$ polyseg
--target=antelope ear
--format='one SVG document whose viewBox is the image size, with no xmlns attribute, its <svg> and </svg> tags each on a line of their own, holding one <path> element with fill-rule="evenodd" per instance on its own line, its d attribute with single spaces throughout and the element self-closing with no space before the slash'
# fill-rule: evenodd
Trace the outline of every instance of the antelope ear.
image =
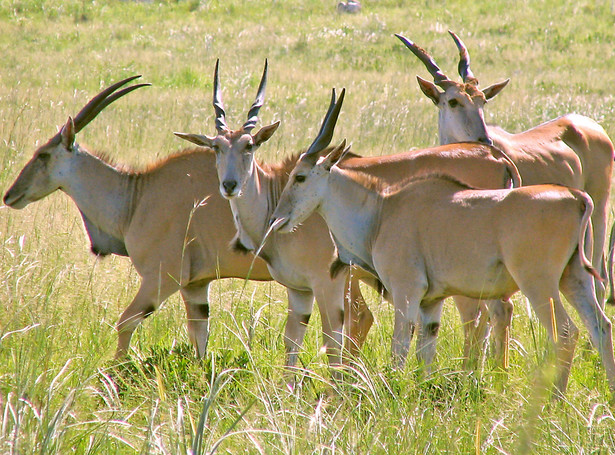
<svg viewBox="0 0 615 455">
<path fill-rule="evenodd" d="M 203 135 L 194 134 L 186 133 L 174 132 L 175 135 L 183 139 L 193 143 L 200 146 L 212 148 L 215 138 L 213 138 Z"/>
<path fill-rule="evenodd" d="M 325 157 L 321 163 L 325 170 L 330 171 L 330 169 L 341 161 L 341 160 L 350 149 L 350 147 L 346 148 L 346 139 L 344 139 L 340 145 L 335 148 Z"/>
<path fill-rule="evenodd" d="M 418 76 L 417 75 L 417 80 L 422 91 L 428 98 L 430 98 L 435 105 L 439 104 L 440 97 L 442 93 L 437 89 L 436 85 Z"/>
<path fill-rule="evenodd" d="M 69 116 L 67 122 L 62 128 L 60 133 L 62 145 L 66 148 L 67 151 L 72 151 L 74 145 L 75 139 L 75 128 L 74 123 L 72 117 Z"/>
<path fill-rule="evenodd" d="M 253 136 L 254 145 L 259 146 L 263 143 L 270 139 L 279 126 L 280 124 L 280 120 L 274 123 L 263 127 L 255 134 Z"/>
<path fill-rule="evenodd" d="M 484 89 L 482 91 L 486 99 L 488 100 L 494 97 L 499 94 L 502 89 L 509 83 L 510 79 L 507 79 L 503 81 L 492 85 L 487 87 Z"/>
</svg>

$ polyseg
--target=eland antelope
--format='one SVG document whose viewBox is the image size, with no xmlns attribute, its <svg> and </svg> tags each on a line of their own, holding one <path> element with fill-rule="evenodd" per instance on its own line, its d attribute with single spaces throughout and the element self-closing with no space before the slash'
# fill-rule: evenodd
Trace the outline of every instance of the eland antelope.
<svg viewBox="0 0 615 455">
<path fill-rule="evenodd" d="M 267 166 L 259 164 L 254 157 L 254 152 L 273 135 L 279 125 L 279 121 L 263 127 L 252 134 L 258 120 L 258 113 L 264 102 L 267 73 L 267 60 L 265 65 L 255 101 L 248 113 L 247 120 L 239 130 L 231 130 L 226 122 L 219 81 L 219 60 L 217 60 L 214 74 L 213 105 L 216 115 L 215 124 L 217 135 L 212 137 L 198 134 L 175 133 L 178 137 L 215 150 L 220 195 L 229 201 L 237 231 L 235 242 L 236 249 L 252 251 L 265 260 L 273 278 L 286 287 L 288 299 L 288 317 L 285 330 L 286 365 L 292 367 L 296 364 L 299 352 L 312 311 L 314 298 L 318 304 L 322 322 L 323 342 L 331 366 L 340 366 L 342 361 L 341 350 L 343 345 L 344 303 L 346 275 L 331 279 L 327 270 L 333 255 L 333 245 L 322 218 L 315 216 L 307 220 L 306 225 L 291 236 L 280 236 L 274 235 L 267 239 L 267 225 L 285 181 L 289 165 Z"/>
<path fill-rule="evenodd" d="M 209 136 L 197 134 L 174 133 L 179 137 L 201 146 L 211 147 L 216 150 L 220 193 L 229 200 L 238 230 L 236 245 L 254 252 L 266 238 L 268 220 L 276 206 L 280 192 L 286 183 L 288 174 L 297 160 L 297 154 L 279 165 L 262 165 L 255 160 L 254 151 L 276 131 L 278 123 L 266 126 L 252 134 L 260 107 L 263 103 L 267 71 L 265 67 L 256 99 L 242 128 L 234 131 L 227 126 L 219 86 L 219 62 L 215 62 L 213 103 L 217 136 Z M 289 363 L 293 364 L 304 335 L 305 323 L 311 313 L 314 294 L 323 315 L 325 343 L 334 361 L 338 361 L 339 332 L 342 319 L 338 314 L 344 280 L 342 276 L 330 279 L 327 271 L 333 255 L 333 246 L 325 224 L 319 216 L 309 217 L 305 225 L 290 236 L 272 235 L 261 248 L 260 256 L 268 262 L 273 277 L 288 288 L 289 316 L 285 337 Z M 391 182 L 399 182 L 409 177 L 432 172 L 448 173 L 469 184 L 484 188 L 501 188 L 520 185 L 519 173 L 513 163 L 497 149 L 484 144 L 456 144 L 380 157 L 347 157 L 341 166 L 365 171 Z M 470 357 L 472 347 L 484 337 L 483 328 L 466 322 L 474 321 L 479 311 L 475 300 L 459 298 L 457 302 L 466 333 L 465 356 Z M 495 326 L 497 346 L 504 356 L 511 313 L 507 308 L 508 302 L 503 302 Z M 315 142 L 320 144 L 331 140 L 332 130 L 321 130 Z M 372 276 L 357 270 L 352 274 L 374 287 L 375 282 Z M 363 341 L 369 327 L 359 322 L 360 329 L 350 329 L 351 333 L 359 333 Z M 496 314 L 501 306 L 494 305 Z"/>
<path fill-rule="evenodd" d="M 357 264 L 377 275 L 391 295 L 395 310 L 392 352 L 395 364 L 401 367 L 405 363 L 414 328 L 421 319 L 416 351 L 420 361 L 428 368 L 434 356 L 443 298 L 459 294 L 475 298 L 507 299 L 519 289 L 525 294 L 554 342 L 558 361 L 558 374 L 554 384 L 559 394 L 565 393 L 579 331 L 565 311 L 559 296 L 560 290 L 577 310 L 600 354 L 611 390 L 615 393 L 615 362 L 613 355 L 611 323 L 596 300 L 592 277 L 600 277 L 585 255 L 585 242 L 592 239 L 588 226 L 593 204 L 591 198 L 582 191 L 555 185 L 545 185 L 495 190 L 476 190 L 448 176 L 426 176 L 392 187 L 371 175 L 336 166 L 347 150 L 344 142 L 332 151 L 317 143 L 301 156 L 291 173 L 270 221 L 270 228 L 279 233 L 291 233 L 316 211 L 325 219 L 336 244 L 339 260 L 345 264 Z M 337 118 L 332 109 L 339 111 L 343 97 L 336 104 L 335 91 L 322 128 L 333 129 Z"/>
<path fill-rule="evenodd" d="M 218 195 L 214 153 L 210 150 L 197 149 L 180 152 L 152 165 L 143 172 L 120 170 L 100 156 L 90 152 L 75 142 L 75 135 L 109 104 L 126 93 L 147 84 L 138 84 L 115 93 L 117 89 L 136 77 L 131 77 L 111 86 L 92 99 L 74 118 L 70 118 L 58 133 L 36 151 L 5 195 L 4 202 L 9 207 L 21 209 L 59 189 L 66 193 L 77 205 L 89 236 L 92 252 L 100 257 L 110 254 L 129 256 L 141 278 L 140 287 L 134 299 L 120 317 L 117 328 L 119 334 L 116 357 L 123 357 L 127 352 L 132 334 L 138 325 L 158 308 L 160 303 L 179 290 L 184 301 L 188 320 L 188 333 L 199 357 L 206 353 L 209 330 L 209 285 L 212 280 L 231 277 L 272 280 L 262 260 L 256 260 L 251 269 L 252 259 L 228 249 L 234 227 L 228 203 Z"/>
<path fill-rule="evenodd" d="M 599 270 L 602 277 L 608 276 L 612 284 L 611 270 L 607 273 L 603 252 L 606 239 L 608 208 L 614 153 L 613 144 L 603 128 L 593 120 L 577 114 L 568 114 L 520 133 L 509 133 L 497 126 L 486 125 L 483 114 L 484 105 L 507 85 L 508 79 L 480 90 L 478 80 L 471 71 L 469 54 L 464 44 L 456 34 L 449 32 L 459 51 L 460 58 L 458 68 L 463 83 L 454 82 L 446 76 L 427 52 L 405 37 L 396 35 L 423 63 L 434 79 L 434 84 L 416 76 L 422 92 L 439 108 L 439 136 L 441 144 L 465 141 L 480 141 L 493 144 L 499 148 L 516 163 L 525 185 L 546 184 L 558 184 L 583 190 L 591 196 L 595 206 L 591 217 L 594 236 L 594 244 L 591 257 L 593 263 Z M 596 285 L 599 302 L 604 302 L 604 286 L 597 280 Z M 613 300 L 612 293 L 609 301 Z"/>
</svg>

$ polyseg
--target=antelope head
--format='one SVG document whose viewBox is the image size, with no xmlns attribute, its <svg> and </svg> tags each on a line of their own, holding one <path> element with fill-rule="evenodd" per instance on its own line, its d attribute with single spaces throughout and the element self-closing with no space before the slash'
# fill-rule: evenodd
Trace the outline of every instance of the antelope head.
<svg viewBox="0 0 615 455">
<path fill-rule="evenodd" d="M 478 80 L 471 71 L 469 54 L 463 42 L 455 33 L 449 31 L 459 51 L 459 57 L 458 71 L 463 83 L 454 82 L 443 73 L 430 55 L 423 49 L 408 39 L 399 34 L 395 35 L 421 60 L 434 79 L 433 83 L 417 76 L 418 83 L 423 92 L 439 109 L 439 129 L 440 141 L 442 145 L 454 142 L 475 141 L 492 144 L 484 119 L 483 110 L 484 106 L 488 100 L 496 96 L 508 83 L 509 79 L 492 85 L 480 90 Z"/>
<path fill-rule="evenodd" d="M 119 98 L 138 88 L 152 84 L 137 84 L 117 91 L 120 87 L 142 76 L 138 75 L 123 80 L 105 89 L 89 101 L 74 118 L 69 116 L 65 125 L 48 142 L 37 149 L 32 158 L 25 166 L 4 196 L 4 202 L 7 206 L 17 209 L 22 209 L 30 203 L 41 199 L 58 189 L 61 189 L 71 174 L 71 162 L 78 149 L 75 139 L 76 134 L 92 121 L 104 108 Z"/>
<path fill-rule="evenodd" d="M 345 140 L 332 150 L 327 148 L 331 141 L 334 130 L 342 105 L 345 93 L 343 88 L 338 101 L 333 88 L 330 105 L 324 119 L 318 135 L 306 152 L 302 154 L 297 162 L 281 195 L 277 206 L 270 220 L 270 224 L 274 231 L 288 233 L 310 216 L 320 205 L 327 194 L 328 177 L 332 167 L 338 163 L 348 151 Z"/>
<path fill-rule="evenodd" d="M 270 139 L 280 124 L 279 121 L 263 127 L 257 133 L 251 134 L 258 120 L 258 113 L 264 102 L 267 73 L 267 59 L 265 63 L 264 70 L 255 100 L 248 113 L 247 120 L 239 130 L 230 130 L 226 123 L 224 106 L 222 102 L 219 81 L 219 59 L 215 67 L 213 97 L 213 104 L 216 116 L 215 124 L 217 132 L 217 136 L 211 136 L 174 132 L 177 136 L 200 146 L 208 147 L 214 150 L 216 154 L 216 165 L 220 184 L 219 188 L 221 195 L 227 199 L 232 199 L 240 195 L 245 183 L 250 177 L 254 171 L 254 153 L 260 145 Z"/>
</svg>

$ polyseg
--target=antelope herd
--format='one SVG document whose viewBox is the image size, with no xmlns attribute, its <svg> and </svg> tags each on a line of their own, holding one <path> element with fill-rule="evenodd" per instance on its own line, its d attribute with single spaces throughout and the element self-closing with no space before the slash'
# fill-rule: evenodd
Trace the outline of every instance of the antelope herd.
<svg viewBox="0 0 615 455">
<path fill-rule="evenodd" d="M 284 338 L 287 368 L 296 364 L 315 299 L 322 319 L 323 342 L 332 368 L 359 354 L 374 319 L 361 294 L 359 280 L 377 289 L 394 307 L 392 354 L 395 367 L 404 365 L 416 326 L 418 330 L 416 354 L 427 372 L 434 358 L 444 298 L 453 296 L 464 326 L 466 368 L 473 366 L 490 331 L 494 332 L 496 361 L 507 368 L 513 293 L 522 291 L 553 342 L 557 358 L 556 397 L 565 393 L 579 331 L 566 312 L 559 293 L 576 309 L 602 361 L 610 388 L 615 394 L 615 374 L 611 322 L 604 313 L 605 281 L 613 275 L 606 263 L 607 212 L 614 155 L 613 144 L 601 126 L 584 116 L 569 114 L 515 135 L 484 123 L 483 106 L 507 85 L 508 79 L 481 90 L 471 70 L 468 50 L 458 36 L 450 32 L 459 53 L 460 84 L 447 78 L 427 52 L 402 35 L 395 35 L 419 58 L 434 79 L 433 83 L 418 77 L 420 89 L 439 108 L 439 146 L 377 157 L 361 157 L 350 152 L 344 139 L 338 147 L 329 147 L 346 92 L 334 93 L 318 135 L 307 150 L 272 166 L 258 162 L 255 151 L 275 134 L 280 121 L 254 131 L 266 95 L 267 61 L 255 99 L 241 128 L 234 130 L 227 125 L 219 79 L 219 60 L 215 65 L 213 97 L 216 135 L 174 133 L 199 147 L 177 152 L 139 172 L 116 167 L 103 155 L 90 152 L 75 142 L 76 135 L 113 101 L 147 84 L 126 85 L 140 76 L 125 79 L 102 91 L 33 155 L 4 196 L 4 204 L 19 210 L 59 189 L 72 198 L 81 213 L 94 255 L 128 255 L 141 278 L 139 291 L 119 319 L 116 358 L 127 356 L 133 331 L 171 295 L 179 290 L 186 307 L 189 336 L 199 357 L 206 353 L 209 334 L 209 285 L 215 279 L 233 277 L 262 281 L 276 280 L 287 288 L 288 314 Z"/>
</svg>

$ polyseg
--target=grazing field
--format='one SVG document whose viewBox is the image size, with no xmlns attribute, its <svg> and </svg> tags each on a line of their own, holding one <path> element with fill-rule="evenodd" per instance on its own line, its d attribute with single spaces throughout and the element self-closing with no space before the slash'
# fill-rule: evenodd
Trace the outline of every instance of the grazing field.
<svg viewBox="0 0 615 455">
<path fill-rule="evenodd" d="M 183 305 L 176 294 L 136 331 L 129 360 L 120 364 L 112 360 L 117 338 L 113 326 L 138 289 L 139 277 L 125 257 L 92 257 L 77 208 L 67 196 L 59 191 L 19 212 L 0 205 L 0 453 L 245 453 L 605 453 L 615 452 L 615 419 L 602 366 L 582 329 L 566 399 L 552 403 L 544 387 L 552 378 L 552 355 L 547 337 L 521 296 L 516 296 L 509 371 L 498 371 L 489 358 L 481 370 L 470 375 L 461 370 L 463 332 L 452 304 L 445 309 L 435 372 L 425 379 L 412 357 L 402 372 L 390 368 L 391 306 L 367 288 L 364 292 L 376 319 L 361 357 L 342 383 L 332 383 L 320 345 L 320 323 L 316 312 L 309 325 L 297 388 L 288 391 L 283 374 L 283 332 L 287 300 L 281 285 L 227 280 L 213 284 L 211 299 L 212 325 L 208 356 L 196 361 L 186 331 Z M 615 138 L 615 58 L 615 19 L 610 1 L 445 1 L 365 0 L 360 15 L 337 15 L 336 0 L 232 0 L 147 2 L 71 0 L 0 0 L 0 192 L 4 193 L 37 146 L 45 142 L 103 86 L 137 73 L 154 86 L 136 91 L 111 106 L 78 135 L 77 141 L 109 155 L 115 162 L 139 169 L 186 146 L 171 131 L 213 133 L 212 77 L 215 61 L 219 56 L 223 95 L 230 127 L 240 126 L 255 95 L 265 57 L 270 61 L 266 103 L 260 112 L 261 125 L 281 120 L 281 127 L 257 153 L 271 163 L 307 146 L 316 133 L 333 87 L 346 87 L 347 94 L 334 141 L 347 137 L 356 153 L 379 155 L 437 144 L 437 108 L 420 92 L 414 75 L 429 77 L 424 67 L 392 34 L 401 33 L 427 49 L 450 78 L 456 77 L 457 51 L 446 30 L 458 32 L 472 55 L 472 69 L 484 87 L 510 76 L 510 85 L 485 107 L 487 120 L 515 132 L 573 111 L 594 118 Z"/>
</svg>

